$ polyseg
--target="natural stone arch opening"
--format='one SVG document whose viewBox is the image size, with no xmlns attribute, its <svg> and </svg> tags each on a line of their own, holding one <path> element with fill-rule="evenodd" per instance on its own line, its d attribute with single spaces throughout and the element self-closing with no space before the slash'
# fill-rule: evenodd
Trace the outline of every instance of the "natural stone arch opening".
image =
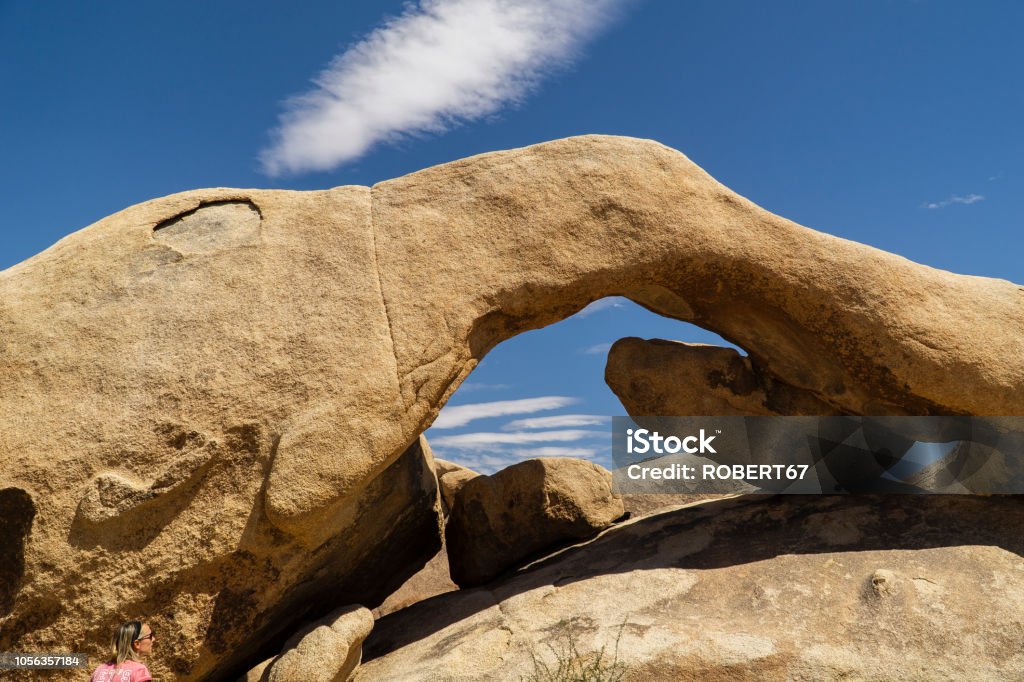
<svg viewBox="0 0 1024 682">
<path fill-rule="evenodd" d="M 621 399 L 606 381 L 606 366 L 611 346 L 624 337 L 662 339 L 720 349 L 746 357 L 746 352 L 716 334 L 688 322 L 660 315 L 623 296 L 606 296 L 591 303 L 582 310 L 552 324 L 515 335 L 491 348 L 462 384 L 451 394 L 441 416 L 425 433 L 436 456 L 488 474 L 529 456 L 573 456 L 590 459 L 609 469 L 611 464 L 607 425 L 582 419 L 558 421 L 560 417 L 626 415 Z M 463 426 L 448 426 L 448 415 L 466 408 L 488 403 L 533 400 L 504 415 L 474 418 Z M 510 442 L 523 421 L 528 423 L 522 435 L 539 438 L 516 443 L 487 443 L 484 437 L 474 446 L 470 438 L 460 442 L 451 438 L 480 432 L 509 436 Z M 568 441 L 540 440 L 545 430 L 592 430 L 601 437 Z M 546 398 L 574 398 L 577 402 L 542 401 Z"/>
</svg>

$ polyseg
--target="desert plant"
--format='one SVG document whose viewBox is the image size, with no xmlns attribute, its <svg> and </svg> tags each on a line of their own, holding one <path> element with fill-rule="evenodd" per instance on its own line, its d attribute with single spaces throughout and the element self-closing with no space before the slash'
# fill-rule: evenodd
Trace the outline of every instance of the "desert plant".
<svg viewBox="0 0 1024 682">
<path fill-rule="evenodd" d="M 535 649 L 531 648 L 531 657 L 534 669 L 530 675 L 520 678 L 521 682 L 622 682 L 628 667 L 617 659 L 619 644 L 626 621 L 624 620 L 618 631 L 612 656 L 608 658 L 605 645 L 595 651 L 579 652 L 576 619 L 557 623 L 555 643 L 546 644 L 554 658 L 554 662 L 550 664 L 538 655 Z"/>
</svg>

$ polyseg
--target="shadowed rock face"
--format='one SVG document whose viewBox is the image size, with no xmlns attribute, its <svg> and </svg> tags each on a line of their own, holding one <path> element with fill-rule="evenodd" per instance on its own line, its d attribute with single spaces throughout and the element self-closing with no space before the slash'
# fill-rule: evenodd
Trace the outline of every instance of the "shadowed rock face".
<svg viewBox="0 0 1024 682">
<path fill-rule="evenodd" d="M 142 614 L 180 637 L 159 649 L 153 667 L 185 679 L 224 676 L 226 658 L 256 649 L 300 614 L 287 611 L 330 578 L 333 592 L 369 605 L 380 596 L 358 567 L 381 566 L 388 547 L 403 546 L 413 564 L 436 551 L 436 532 L 420 551 L 401 539 L 436 524 L 433 476 L 420 477 L 425 455 L 413 445 L 458 385 L 494 345 L 518 333 L 558 321 L 605 295 L 624 295 L 660 314 L 700 324 L 745 348 L 760 369 L 841 412 L 1012 414 L 1024 409 L 1024 291 L 1009 282 L 954 275 L 803 228 L 760 209 L 719 184 L 680 153 L 650 141 L 590 136 L 465 159 L 376 185 L 310 192 L 210 189 L 173 195 L 128 208 L 64 239 L 44 253 L 0 273 L 0 488 L 24 490 L 31 527 L 14 531 L 25 547 L 19 588 L 0 620 L 0 649 L 42 650 L 69 646 L 96 654 L 117 621 Z M 375 489 L 386 470 L 406 485 Z M 324 570 L 342 555 L 345 568 Z M 402 494 L 419 502 L 401 506 Z"/>
</svg>

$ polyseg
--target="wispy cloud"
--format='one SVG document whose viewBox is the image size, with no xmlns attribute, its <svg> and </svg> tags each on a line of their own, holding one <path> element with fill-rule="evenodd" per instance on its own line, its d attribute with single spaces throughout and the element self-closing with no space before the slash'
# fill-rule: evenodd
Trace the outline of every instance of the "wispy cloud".
<svg viewBox="0 0 1024 682">
<path fill-rule="evenodd" d="M 954 195 L 945 200 L 937 202 L 929 202 L 922 204 L 922 208 L 931 209 L 939 209 L 947 207 L 954 204 L 958 204 L 969 205 L 977 203 L 986 199 L 983 195 L 972 193 L 964 196 L 958 195 Z"/>
<path fill-rule="evenodd" d="M 462 453 L 454 456 L 449 460 L 482 474 L 492 474 L 500 470 L 517 463 L 523 459 L 510 454 L 504 453 L 499 455 L 475 453 Z"/>
<path fill-rule="evenodd" d="M 520 103 L 549 74 L 570 64 L 582 46 L 613 18 L 624 0 L 420 0 L 338 56 L 314 79 L 315 89 L 289 100 L 272 144 L 260 154 L 263 167 L 268 174 L 330 169 L 365 154 L 376 143 L 427 133 L 441 133 L 455 125 L 493 114 L 506 105 Z"/>
<path fill-rule="evenodd" d="M 545 417 L 530 418 L 511 421 L 503 426 L 502 430 L 513 431 L 535 429 L 556 429 L 587 426 L 600 425 L 610 422 L 610 417 L 601 415 L 568 414 Z"/>
<path fill-rule="evenodd" d="M 483 473 L 492 473 L 526 459 L 541 457 L 570 457 L 593 461 L 607 468 L 611 466 L 611 434 L 607 430 L 557 429 L 544 431 L 497 432 L 479 432 L 431 438 L 430 442 L 436 456 L 449 460 Z M 591 415 L 574 415 L 586 417 Z"/>
<path fill-rule="evenodd" d="M 540 457 L 569 457 L 592 460 L 597 460 L 602 463 L 606 458 L 592 448 L 560 447 L 543 447 L 539 448 L 490 451 L 485 453 L 461 452 L 452 456 L 457 463 L 480 473 L 491 474 L 499 470 L 525 460 Z"/>
<path fill-rule="evenodd" d="M 541 397 L 515 400 L 489 402 L 445 407 L 434 422 L 431 428 L 438 429 L 445 429 L 461 427 L 475 420 L 510 415 L 529 414 L 545 410 L 560 409 L 580 401 L 576 398 L 561 396 L 545 396 Z"/>
<path fill-rule="evenodd" d="M 500 390 L 511 388 L 511 385 L 498 383 L 493 384 L 474 382 L 465 382 L 459 387 L 458 392 L 462 393 L 483 391 Z"/>
<path fill-rule="evenodd" d="M 441 448 L 475 448 L 483 446 L 493 446 L 514 445 L 530 443 L 557 442 L 565 442 L 574 441 L 597 437 L 607 437 L 608 433 L 585 430 L 571 430 L 564 430 L 527 432 L 484 432 L 468 433 L 430 439 L 431 445 Z"/>
<path fill-rule="evenodd" d="M 609 454 L 590 448 L 562 447 L 541 447 L 539 448 L 499 450 L 489 450 L 485 452 L 474 452 L 460 451 L 449 456 L 451 460 L 461 465 L 484 474 L 490 474 L 524 460 L 539 457 L 571 457 L 593 461 L 607 468 L 613 466 Z"/>
<path fill-rule="evenodd" d="M 597 454 L 597 450 L 593 448 L 573 447 L 548 446 L 544 447 L 510 450 L 509 454 L 521 459 L 526 459 L 540 457 L 574 457 L 583 459 L 587 459 L 593 457 Z"/>
<path fill-rule="evenodd" d="M 608 297 L 592 302 L 576 314 L 577 317 L 587 317 L 602 311 L 614 308 L 622 308 L 628 299 L 616 296 L 614 297 Z"/>
<path fill-rule="evenodd" d="M 580 349 L 579 353 L 590 355 L 595 355 L 607 353 L 613 344 L 610 342 L 593 345 Z"/>
</svg>

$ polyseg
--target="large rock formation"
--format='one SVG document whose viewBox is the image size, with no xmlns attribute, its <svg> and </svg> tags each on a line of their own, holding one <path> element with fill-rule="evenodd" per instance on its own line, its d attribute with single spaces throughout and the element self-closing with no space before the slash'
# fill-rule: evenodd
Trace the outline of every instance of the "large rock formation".
<svg viewBox="0 0 1024 682">
<path fill-rule="evenodd" d="M 1024 678 L 1020 641 L 1024 626 L 1024 546 L 1019 529 L 1024 521 L 1024 507 L 1014 497 L 894 496 L 755 496 L 702 504 L 616 525 L 588 544 L 568 550 L 510 578 L 482 587 L 441 595 L 379 620 L 364 646 L 364 660 L 356 680 L 408 682 L 437 679 L 508 680 L 528 678 L 542 663 L 553 669 L 574 650 L 582 661 L 603 651 L 605 669 L 617 662 L 630 682 L 669 682 L 734 680 L 997 681 Z"/>
<path fill-rule="evenodd" d="M 746 349 L 760 370 L 842 412 L 1020 414 L 1024 400 L 1024 291 L 1009 282 L 949 274 L 790 223 L 732 193 L 675 150 L 647 141 L 590 135 L 466 159 L 375 185 L 310 192 L 207 189 L 152 200 L 108 217 L 0 274 L 0 501 L 5 557 L 0 564 L 0 649 L 44 651 L 68 647 L 100 655 L 109 630 L 120 620 L 143 614 L 170 634 L 153 659 L 155 670 L 183 679 L 216 678 L 245 669 L 276 644 L 306 603 L 325 609 L 347 603 L 376 604 L 385 589 L 437 550 L 436 516 L 429 501 L 437 490 L 414 445 L 454 390 L 493 346 L 513 335 L 558 321 L 604 295 L 624 295 L 656 312 L 707 327 Z M 397 546 L 408 560 L 389 571 L 382 563 Z M 416 503 L 399 505 L 390 494 L 411 496 Z"/>
</svg>

